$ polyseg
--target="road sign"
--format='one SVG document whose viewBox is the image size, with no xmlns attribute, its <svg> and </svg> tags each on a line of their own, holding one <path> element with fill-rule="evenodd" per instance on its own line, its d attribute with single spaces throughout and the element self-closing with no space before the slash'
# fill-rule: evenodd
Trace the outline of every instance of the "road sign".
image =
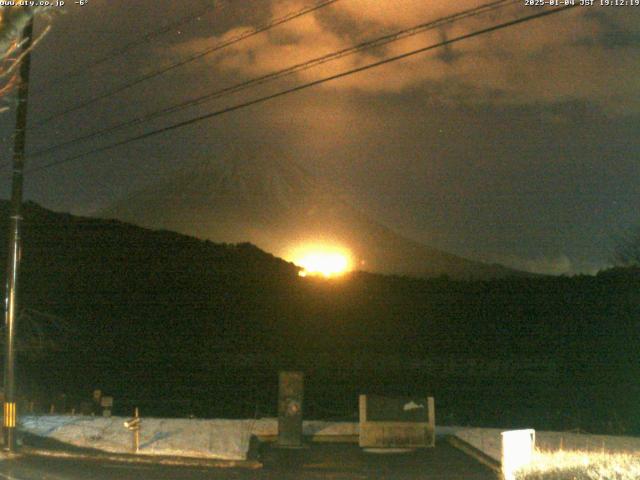
<svg viewBox="0 0 640 480">
<path fill-rule="evenodd" d="M 140 438 L 141 420 L 139 416 L 139 411 L 137 407 L 135 409 L 134 417 L 124 422 L 124 427 L 131 431 L 133 435 L 132 438 L 132 449 L 135 454 L 139 451 L 140 443 Z"/>
<path fill-rule="evenodd" d="M 359 443 L 361 447 L 372 448 L 407 448 L 430 447 L 435 446 L 435 406 L 433 397 L 422 398 L 416 397 L 387 397 L 371 395 L 360 395 L 360 428 Z"/>
</svg>

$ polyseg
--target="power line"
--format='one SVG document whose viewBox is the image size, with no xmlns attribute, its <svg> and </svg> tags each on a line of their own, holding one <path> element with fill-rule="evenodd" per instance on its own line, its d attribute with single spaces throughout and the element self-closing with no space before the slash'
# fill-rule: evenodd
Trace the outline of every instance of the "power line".
<svg viewBox="0 0 640 480">
<path fill-rule="evenodd" d="M 49 116 L 34 123 L 35 128 L 49 123 L 52 120 L 86 107 L 100 100 L 110 97 L 151 79 L 159 76 L 225 48 L 278 26 L 335 3 L 340 0 L 323 0 L 313 5 L 277 18 L 261 26 L 237 35 L 228 40 L 224 41 L 193 55 L 149 73 L 136 78 L 129 82 L 106 92 L 90 98 L 67 109 Z"/>
<path fill-rule="evenodd" d="M 40 88 L 41 90 L 54 83 L 76 77 L 86 73 L 86 71 L 108 62 L 116 58 L 125 54 L 131 50 L 175 29 L 202 17 L 212 10 L 219 8 L 219 3 L 216 3 L 208 5 L 196 13 L 183 17 L 158 29 L 148 33 L 140 37 L 112 50 L 100 58 L 69 72 L 47 80 Z"/>
<path fill-rule="evenodd" d="M 498 0 L 484 5 L 432 21 L 424 23 L 348 47 L 344 49 L 308 60 L 280 70 L 202 95 L 186 101 L 158 110 L 137 117 L 51 146 L 37 151 L 28 156 L 32 158 L 93 138 L 105 135 L 123 128 L 142 124 L 154 119 L 174 113 L 184 109 L 202 104 L 211 100 L 227 96 L 249 88 L 279 79 L 356 53 L 365 50 L 389 44 L 459 20 L 493 11 L 521 1 L 519 0 Z"/>
<path fill-rule="evenodd" d="M 118 147 L 177 129 L 244 108 L 271 100 L 324 83 L 368 70 L 438 48 L 471 38 L 544 17 L 571 9 L 579 4 L 575 4 L 544 11 L 482 29 L 401 54 L 336 74 L 306 83 L 229 107 L 204 114 L 164 127 L 157 129 L 117 142 L 40 166 L 28 170 L 28 173 L 37 172 L 80 159 L 90 155 L 104 152 Z"/>
</svg>

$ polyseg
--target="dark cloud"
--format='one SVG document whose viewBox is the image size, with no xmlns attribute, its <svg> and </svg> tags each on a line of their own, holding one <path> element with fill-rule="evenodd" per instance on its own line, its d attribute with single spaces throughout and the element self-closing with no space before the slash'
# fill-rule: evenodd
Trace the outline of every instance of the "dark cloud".
<svg viewBox="0 0 640 480">
<path fill-rule="evenodd" d="M 417 87 L 444 90 L 454 98 L 466 95 L 466 100 L 491 103 L 526 104 L 563 102 L 569 100 L 583 100 L 597 104 L 614 114 L 637 112 L 640 106 L 633 98 L 638 89 L 639 68 L 634 55 L 637 51 L 628 11 L 602 8 L 597 12 L 590 8 L 577 9 L 452 45 L 431 54 L 425 54 L 360 75 L 356 75 L 331 84 L 325 88 L 355 89 L 376 94 L 405 91 Z M 210 59 L 213 69 L 244 75 L 258 75 L 351 45 L 355 38 L 371 37 L 371 31 L 380 34 L 428 22 L 478 6 L 481 2 L 466 0 L 462 2 L 419 2 L 410 0 L 388 3 L 369 0 L 351 0 L 337 3 L 334 9 L 341 13 L 336 22 L 329 25 L 316 16 L 306 16 L 269 33 L 235 45 L 222 55 Z M 299 74 L 300 79 L 308 80 L 372 62 L 384 56 L 402 53 L 476 30 L 491 24 L 531 14 L 535 11 L 518 3 L 495 12 L 461 20 L 387 46 L 381 51 L 360 53 Z M 198 51 L 205 45 L 225 39 L 251 26 L 243 23 L 222 35 L 185 43 L 181 49 Z M 305 5 L 301 0 L 272 3 L 272 15 L 275 19 L 284 12 Z"/>
<path fill-rule="evenodd" d="M 640 9 L 595 7 L 576 9 L 371 71 L 98 155 L 28 178 L 28 196 L 56 209 L 90 213 L 170 175 L 184 164 L 220 155 L 231 145 L 281 148 L 306 167 L 350 192 L 354 202 L 403 234 L 456 253 L 540 271 L 560 273 L 592 270 L 607 263 L 613 233 L 638 219 L 640 95 L 637 32 Z M 77 113 L 30 134 L 29 146 L 35 149 L 262 74 L 379 35 L 478 5 L 482 2 L 341 0 L 331 7 L 239 43 L 233 47 Z M 53 32 L 34 57 L 34 92 L 30 109 L 31 119 L 41 117 L 220 41 L 277 16 L 309 4 L 301 1 L 231 2 L 179 32 L 173 32 L 91 72 L 38 91 L 39 86 L 166 22 L 206 6 L 206 2 L 147 1 L 111 2 L 94 0 L 90 7 L 74 8 L 55 19 Z M 500 14 L 475 18 L 305 72 L 282 83 L 201 106 L 114 136 L 114 140 L 275 90 L 459 35 L 491 23 L 531 12 L 519 4 Z M 54 160 L 102 144 L 93 142 L 33 162 Z M 5 115 L 0 120 L 5 131 L 12 121 Z"/>
</svg>

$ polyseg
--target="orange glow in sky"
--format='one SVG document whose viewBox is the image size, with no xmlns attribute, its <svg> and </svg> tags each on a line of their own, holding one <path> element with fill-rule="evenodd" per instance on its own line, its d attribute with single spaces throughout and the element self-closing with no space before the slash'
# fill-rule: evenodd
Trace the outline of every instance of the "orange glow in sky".
<svg viewBox="0 0 640 480">
<path fill-rule="evenodd" d="M 350 253 L 345 249 L 320 245 L 310 245 L 301 248 L 297 248 L 291 256 L 293 263 L 303 268 L 300 272 L 300 276 L 310 276 L 314 275 L 329 278 L 339 276 L 351 271 L 352 267 L 352 262 Z"/>
</svg>

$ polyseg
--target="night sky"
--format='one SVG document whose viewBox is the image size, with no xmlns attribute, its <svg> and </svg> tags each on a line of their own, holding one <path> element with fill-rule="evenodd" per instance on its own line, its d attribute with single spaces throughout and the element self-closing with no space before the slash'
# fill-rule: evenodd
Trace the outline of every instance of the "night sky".
<svg viewBox="0 0 640 480">
<path fill-rule="evenodd" d="M 356 206 L 407 237 L 468 257 L 543 273 L 592 273 L 607 265 L 616 239 L 640 220 L 640 6 L 605 6 L 581 7 L 451 45 L 173 131 L 27 175 L 26 197 L 54 210 L 90 215 L 155 182 L 163 181 L 177 169 L 226 152 L 234 144 L 258 152 L 273 148 L 285 151 L 306 168 L 350 193 Z M 309 0 L 230 0 L 225 2 L 152 0 L 120 1 L 90 0 L 83 8 L 70 1 L 50 19 L 52 30 L 33 53 L 28 150 L 32 152 L 122 121 L 379 36 L 486 3 L 468 0 L 343 0 L 193 62 L 38 127 L 36 121 L 202 50 L 244 31 L 314 3 Z M 270 84 L 207 103 L 133 128 L 27 160 L 32 168 L 156 128 L 537 11 L 521 1 L 492 14 L 462 20 L 386 46 L 353 55 Z M 199 11 L 204 14 L 89 70 L 81 68 L 156 29 Z M 10 135 L 15 115 L 10 111 L 0 115 L 2 133 Z M 3 164 L 10 159 L 10 141 L 2 142 Z M 2 196 L 9 196 L 10 178 L 3 175 Z M 39 16 L 35 27 L 39 32 L 49 21 Z"/>
</svg>

